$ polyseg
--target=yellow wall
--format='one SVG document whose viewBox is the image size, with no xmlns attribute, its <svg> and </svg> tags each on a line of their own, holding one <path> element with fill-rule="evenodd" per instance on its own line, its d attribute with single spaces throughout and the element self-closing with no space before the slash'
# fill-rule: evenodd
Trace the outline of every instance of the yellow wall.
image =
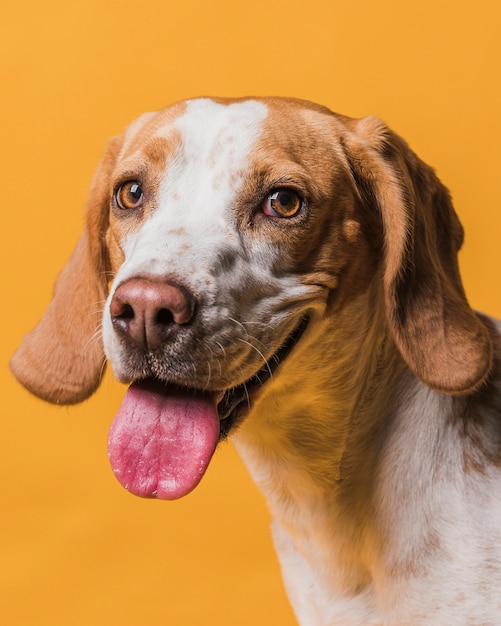
<svg viewBox="0 0 501 626">
<path fill-rule="evenodd" d="M 450 187 L 468 236 L 461 260 L 468 296 L 476 307 L 501 316 L 500 269 L 501 184 L 500 5 L 497 0 L 381 0 L 353 2 L 346 0 L 130 0 L 9 0 L 0 10 L 1 168 L 1 374 L 0 623 L 10 626 L 105 626 L 292 625 L 294 621 L 283 592 L 268 533 L 268 512 L 230 445 L 223 446 L 199 489 L 181 502 L 163 503 L 135 499 L 118 486 L 108 466 L 106 448 L 107 430 L 124 390 L 109 378 L 95 397 L 78 408 L 54 408 L 32 398 L 8 375 L 6 362 L 23 334 L 34 325 L 49 300 L 53 279 L 70 253 L 79 233 L 87 187 L 106 140 L 141 112 L 192 95 L 291 95 L 316 100 L 348 115 L 378 114 L 404 136 Z"/>
</svg>

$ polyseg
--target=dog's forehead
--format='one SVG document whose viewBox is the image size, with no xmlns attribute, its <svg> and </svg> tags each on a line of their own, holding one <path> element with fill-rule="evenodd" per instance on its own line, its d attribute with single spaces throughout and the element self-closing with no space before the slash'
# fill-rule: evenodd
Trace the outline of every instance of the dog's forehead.
<svg viewBox="0 0 501 626">
<path fill-rule="evenodd" d="M 167 158 L 177 155 L 181 149 L 187 159 L 212 157 L 213 162 L 221 149 L 231 143 L 236 151 L 250 145 L 261 132 L 262 124 L 268 114 L 268 108 L 264 103 L 253 100 L 234 102 L 219 102 L 206 98 L 177 103 L 157 112 L 144 114 L 126 128 L 120 158 L 127 160 L 146 154 L 152 145 L 164 141 Z"/>
<path fill-rule="evenodd" d="M 260 132 L 262 125 L 268 114 L 268 107 L 262 102 L 252 100 L 237 102 L 222 103 L 207 99 L 198 99 L 187 102 L 185 111 L 175 121 L 174 125 L 187 145 L 193 144 L 200 150 L 206 148 L 213 150 L 227 143 L 242 144 L 250 143 Z"/>
<path fill-rule="evenodd" d="M 325 129 L 325 120 L 327 116 L 332 120 L 332 113 L 323 107 L 304 101 L 286 98 L 218 99 L 201 98 L 180 102 L 153 113 L 145 113 L 126 128 L 120 158 L 127 160 L 147 155 L 153 146 L 164 140 L 167 159 L 182 150 L 187 159 L 206 159 L 212 166 L 225 155 L 231 159 L 229 165 L 233 168 L 245 153 L 250 154 L 252 148 L 258 145 L 261 152 L 268 147 L 290 146 L 291 141 L 309 146 L 315 136 L 320 139 Z"/>
<path fill-rule="evenodd" d="M 175 120 L 174 127 L 179 139 L 179 144 L 176 151 L 175 162 L 178 172 L 168 178 L 172 180 L 181 169 L 185 176 L 194 176 L 202 185 L 204 177 L 214 191 L 236 186 L 243 172 L 249 168 L 253 148 L 257 139 L 261 135 L 264 122 L 268 115 L 268 108 L 262 102 L 248 101 L 225 104 L 218 103 L 207 99 L 200 99 L 186 103 L 186 111 Z"/>
<path fill-rule="evenodd" d="M 159 127 L 155 133 L 155 140 L 167 140 L 167 159 L 158 194 L 159 204 L 163 206 L 182 206 L 184 211 L 196 214 L 201 218 L 204 213 L 211 219 L 231 203 L 245 174 L 251 167 L 253 148 L 257 139 L 262 134 L 262 125 L 268 114 L 267 106 L 257 101 L 248 101 L 223 104 L 207 99 L 198 99 L 186 103 L 184 111 L 167 124 Z M 179 202 L 175 201 L 176 196 L 180 198 Z"/>
</svg>

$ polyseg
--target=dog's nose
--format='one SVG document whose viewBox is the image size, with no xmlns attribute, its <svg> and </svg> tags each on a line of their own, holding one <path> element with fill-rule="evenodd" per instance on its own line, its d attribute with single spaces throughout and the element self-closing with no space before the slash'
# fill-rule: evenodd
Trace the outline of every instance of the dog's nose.
<svg viewBox="0 0 501 626">
<path fill-rule="evenodd" d="M 116 330 L 146 349 L 152 349 L 167 341 L 174 339 L 181 326 L 188 324 L 193 318 L 196 305 L 196 298 L 185 287 L 156 279 L 134 278 L 123 283 L 116 289 L 110 304 L 110 312 L 113 325 Z"/>
</svg>

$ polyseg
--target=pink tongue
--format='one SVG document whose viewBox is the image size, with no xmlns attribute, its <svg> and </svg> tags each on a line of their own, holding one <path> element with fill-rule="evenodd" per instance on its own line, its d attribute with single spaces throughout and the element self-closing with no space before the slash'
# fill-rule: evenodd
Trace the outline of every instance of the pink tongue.
<svg viewBox="0 0 501 626">
<path fill-rule="evenodd" d="M 109 458 L 116 477 L 123 486 L 136 495 L 146 497 L 157 497 L 163 499 L 174 499 L 182 497 L 195 488 L 203 476 L 217 445 L 219 437 L 219 422 L 215 395 L 179 389 L 149 382 L 131 385 L 111 426 L 108 443 Z"/>
</svg>

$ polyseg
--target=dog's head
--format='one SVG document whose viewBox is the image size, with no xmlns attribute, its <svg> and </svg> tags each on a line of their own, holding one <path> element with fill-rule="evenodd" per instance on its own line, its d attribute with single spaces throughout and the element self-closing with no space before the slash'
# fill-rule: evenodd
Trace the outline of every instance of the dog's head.
<svg viewBox="0 0 501 626">
<path fill-rule="evenodd" d="M 217 100 L 201 99 L 181 103 L 137 119 L 122 136 L 112 139 L 92 184 L 84 233 L 56 284 L 54 298 L 38 326 L 26 337 L 11 361 L 12 372 L 31 391 L 46 400 L 64 404 L 83 401 L 100 385 L 105 353 L 118 380 L 132 383 L 110 439 L 117 472 L 133 491 L 175 497 L 191 489 L 199 479 L 222 432 L 226 432 L 257 389 L 300 342 L 307 326 L 320 317 L 331 316 L 379 280 L 388 326 L 401 355 L 415 375 L 434 390 L 464 394 L 480 386 L 491 368 L 492 350 L 487 331 L 467 304 L 458 271 L 457 253 L 462 243 L 462 230 L 446 191 L 430 168 L 421 162 L 402 140 L 375 118 L 352 120 L 307 102 L 284 99 Z M 161 424 L 163 438 L 181 442 L 167 450 L 151 435 Z M 163 487 L 145 458 L 167 467 Z M 175 455 L 185 456 L 190 448 L 190 467 L 173 469 Z M 168 423 L 158 419 L 167 412 L 171 417 Z M 140 457 L 148 468 L 137 470 Z"/>
</svg>

